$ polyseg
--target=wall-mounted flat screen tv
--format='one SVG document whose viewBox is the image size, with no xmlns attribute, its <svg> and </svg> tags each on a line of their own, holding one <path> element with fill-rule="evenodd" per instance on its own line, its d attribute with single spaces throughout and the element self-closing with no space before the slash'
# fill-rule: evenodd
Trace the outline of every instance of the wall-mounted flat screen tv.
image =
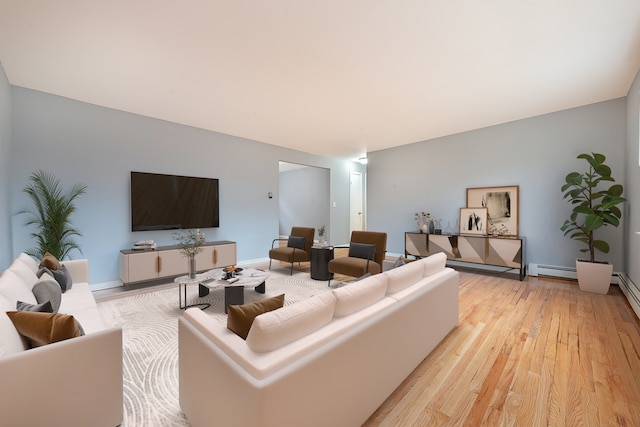
<svg viewBox="0 0 640 427">
<path fill-rule="evenodd" d="M 132 231 L 137 231 L 204 228 L 219 227 L 219 179 L 183 176 L 131 171 L 131 219 Z"/>
</svg>

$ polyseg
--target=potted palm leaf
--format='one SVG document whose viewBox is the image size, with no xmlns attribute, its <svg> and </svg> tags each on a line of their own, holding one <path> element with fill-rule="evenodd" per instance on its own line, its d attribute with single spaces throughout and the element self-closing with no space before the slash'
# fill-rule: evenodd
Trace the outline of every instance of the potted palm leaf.
<svg viewBox="0 0 640 427">
<path fill-rule="evenodd" d="M 24 225 L 35 227 L 35 231 L 30 235 L 37 241 L 37 246 L 24 252 L 40 260 L 48 252 L 60 260 L 65 259 L 71 250 L 77 250 L 82 253 L 80 246 L 74 237 L 81 236 L 81 232 L 71 225 L 70 217 L 75 210 L 75 200 L 80 196 L 86 193 L 87 186 L 83 184 L 76 184 L 66 193 L 61 183 L 53 174 L 45 171 L 39 170 L 31 174 L 28 185 L 22 190 L 29 196 L 34 205 L 30 208 L 20 210 L 15 214 L 24 214 L 28 215 Z"/>
<path fill-rule="evenodd" d="M 564 194 L 563 198 L 573 205 L 570 217 L 566 220 L 561 228 L 565 235 L 586 245 L 580 251 L 589 254 L 588 259 L 576 259 L 576 267 L 579 285 L 582 290 L 603 294 L 607 294 L 609 288 L 614 265 L 595 259 L 595 252 L 609 253 L 610 245 L 602 239 L 596 239 L 595 232 L 605 226 L 618 227 L 622 213 L 618 205 L 624 202 L 622 185 L 616 184 L 611 174 L 611 168 L 605 164 L 605 155 L 596 153 L 578 155 L 577 159 L 584 159 L 588 164 L 588 168 L 583 172 L 572 172 L 567 175 L 561 190 Z M 609 187 L 606 183 L 613 183 Z"/>
</svg>

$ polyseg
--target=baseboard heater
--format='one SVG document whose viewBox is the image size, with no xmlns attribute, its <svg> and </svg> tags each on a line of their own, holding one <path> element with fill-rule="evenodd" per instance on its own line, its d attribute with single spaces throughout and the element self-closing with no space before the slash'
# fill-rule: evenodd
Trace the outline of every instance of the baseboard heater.
<svg viewBox="0 0 640 427">
<path fill-rule="evenodd" d="M 556 266 L 533 263 L 528 263 L 528 275 L 533 276 L 546 276 L 564 278 L 570 279 L 577 280 L 576 268 L 565 267 L 563 266 Z"/>
<path fill-rule="evenodd" d="M 545 276 L 577 280 L 577 275 L 575 267 L 556 266 L 533 263 L 529 263 L 527 273 L 531 276 Z M 618 279 L 619 273 L 613 272 L 610 284 L 618 284 Z"/>
<path fill-rule="evenodd" d="M 618 285 L 627 298 L 627 299 L 637 316 L 640 317 L 640 288 L 625 274 L 618 274 Z"/>
<path fill-rule="evenodd" d="M 624 294 L 637 316 L 640 317 L 640 289 L 626 274 L 614 272 L 611 278 L 611 284 L 617 284 Z M 528 264 L 528 274 L 531 276 L 543 276 L 554 277 L 577 280 L 577 276 L 575 268 L 559 266 L 554 266 L 532 263 Z"/>
</svg>

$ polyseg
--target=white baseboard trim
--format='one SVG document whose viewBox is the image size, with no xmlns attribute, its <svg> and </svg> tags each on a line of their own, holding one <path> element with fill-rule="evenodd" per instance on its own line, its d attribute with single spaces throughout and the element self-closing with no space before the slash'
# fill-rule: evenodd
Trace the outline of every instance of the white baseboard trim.
<svg viewBox="0 0 640 427">
<path fill-rule="evenodd" d="M 629 303 L 638 317 L 640 318 L 640 288 L 624 273 L 618 274 L 618 285 L 627 298 Z"/>
<path fill-rule="evenodd" d="M 119 280 L 115 281 L 112 281 L 94 284 L 90 284 L 90 287 L 92 291 L 96 291 L 110 289 L 124 286 L 124 284 Z"/>
<path fill-rule="evenodd" d="M 457 267 L 468 268 L 476 270 L 481 270 L 490 272 L 495 273 L 504 273 L 520 275 L 520 269 L 517 267 L 498 266 L 485 264 L 466 262 L 447 259 L 446 264 L 451 267 Z"/>
<path fill-rule="evenodd" d="M 247 260 L 242 260 L 237 262 L 237 265 L 240 266 L 244 266 L 252 264 L 260 263 L 269 261 L 269 258 L 267 257 L 263 258 L 259 258 Z"/>
</svg>

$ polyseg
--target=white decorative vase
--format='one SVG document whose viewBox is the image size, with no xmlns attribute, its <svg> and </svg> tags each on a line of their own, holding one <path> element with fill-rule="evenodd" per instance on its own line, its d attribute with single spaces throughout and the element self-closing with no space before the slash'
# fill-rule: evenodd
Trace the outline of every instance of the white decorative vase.
<svg viewBox="0 0 640 427">
<path fill-rule="evenodd" d="M 610 286 L 613 269 L 613 264 L 598 262 L 593 263 L 581 260 L 576 260 L 576 268 L 579 286 L 582 291 L 585 291 L 600 294 L 607 294 Z"/>
</svg>

